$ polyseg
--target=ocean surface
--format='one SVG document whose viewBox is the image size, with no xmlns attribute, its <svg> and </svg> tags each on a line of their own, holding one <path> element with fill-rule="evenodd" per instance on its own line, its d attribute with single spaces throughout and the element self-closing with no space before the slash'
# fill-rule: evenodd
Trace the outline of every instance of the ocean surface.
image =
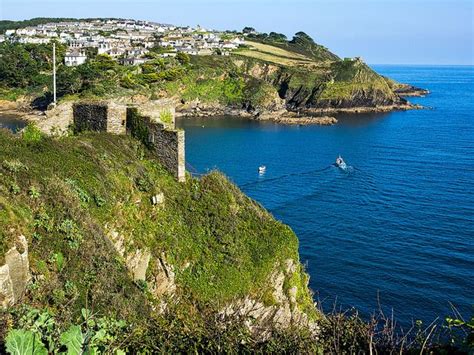
<svg viewBox="0 0 474 355">
<path fill-rule="evenodd" d="M 7 129 L 11 130 L 15 132 L 25 127 L 26 123 L 26 122 L 21 120 L 19 116 L 8 114 L 4 114 L 0 111 L 0 129 Z"/>
<path fill-rule="evenodd" d="M 186 131 L 186 151 L 189 170 L 201 172 L 216 168 L 222 171 L 246 193 L 264 205 L 278 219 L 291 226 L 299 237 L 301 258 L 311 276 L 310 285 L 318 301 L 329 311 L 335 302 L 342 309 L 354 307 L 367 317 L 381 306 L 386 313 L 393 311 L 400 324 L 407 327 L 415 318 L 427 322 L 451 314 L 451 303 L 466 317 L 472 313 L 474 286 L 474 67 L 392 66 L 373 66 L 376 70 L 397 80 L 429 89 L 432 93 L 425 98 L 410 99 L 432 109 L 380 114 L 339 115 L 340 123 L 330 127 L 308 126 L 282 126 L 267 122 L 258 122 L 233 118 L 204 118 L 183 120 L 179 123 Z M 17 117 L 0 115 L 0 127 L 16 130 L 25 126 Z M 352 168 L 345 173 L 332 165 L 339 153 Z M 259 177 L 258 168 L 261 164 L 267 167 L 266 173 Z"/>
<path fill-rule="evenodd" d="M 472 313 L 474 286 L 474 67 L 394 66 L 372 66 L 380 73 L 400 81 L 429 89 L 432 93 L 427 97 L 409 99 L 432 109 L 376 114 L 341 115 L 339 124 L 330 127 L 308 126 L 282 126 L 267 122 L 258 122 L 232 118 L 201 118 L 182 120 L 179 125 L 186 130 L 186 151 L 189 170 L 201 172 L 216 168 L 222 171 L 246 193 L 261 203 L 278 219 L 291 226 L 299 237 L 301 258 L 311 276 L 310 286 L 325 309 L 332 309 L 334 302 L 343 309 L 354 307 L 367 317 L 381 306 L 386 313 L 393 311 L 400 324 L 405 327 L 418 318 L 426 322 L 452 314 L 451 303 L 466 317 Z M 346 173 L 331 165 L 340 153 L 352 168 Z M 258 168 L 261 164 L 267 167 L 265 175 L 259 177 Z"/>
</svg>

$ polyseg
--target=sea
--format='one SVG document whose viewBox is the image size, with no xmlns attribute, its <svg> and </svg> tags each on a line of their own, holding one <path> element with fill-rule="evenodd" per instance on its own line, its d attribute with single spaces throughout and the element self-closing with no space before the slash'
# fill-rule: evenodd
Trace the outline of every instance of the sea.
<svg viewBox="0 0 474 355">
<path fill-rule="evenodd" d="M 419 319 L 426 325 L 435 320 L 440 321 L 458 311 L 465 319 L 473 314 L 474 296 L 474 66 L 406 66 L 374 65 L 373 69 L 396 80 L 430 90 L 431 94 L 422 98 L 408 98 L 411 102 L 423 105 L 427 109 L 375 114 L 338 115 L 339 123 L 333 126 L 286 126 L 231 117 L 181 119 L 178 124 L 186 130 L 186 156 L 189 171 L 201 174 L 213 169 L 221 170 L 248 195 L 259 202 L 279 220 L 291 227 L 298 236 L 301 260 L 310 276 L 310 284 L 315 299 L 326 311 L 355 309 L 366 318 L 381 311 L 389 317 L 393 314 L 399 325 L 406 328 Z M 350 167 L 346 171 L 336 168 L 333 164 L 340 153 Z M 267 166 L 264 174 L 259 174 L 258 167 Z"/>
<path fill-rule="evenodd" d="M 0 112 L 0 129 L 6 129 L 10 130 L 14 132 L 17 132 L 26 126 L 26 122 L 23 120 L 21 120 L 21 116 L 17 115 L 7 114 Z"/>
<path fill-rule="evenodd" d="M 222 171 L 247 194 L 267 208 L 277 219 L 290 226 L 298 236 L 301 260 L 310 276 L 310 284 L 316 302 L 327 311 L 355 309 L 367 318 L 381 310 L 390 317 L 392 313 L 400 326 L 407 328 L 418 319 L 427 324 L 458 312 L 466 318 L 473 314 L 474 296 L 474 66 L 396 66 L 378 65 L 372 67 L 378 72 L 399 81 L 430 90 L 431 94 L 423 98 L 410 98 L 411 102 L 423 105 L 427 109 L 375 114 L 338 115 L 339 123 L 333 126 L 287 126 L 232 117 L 181 119 L 178 125 L 186 130 L 186 157 L 189 171 L 199 174 L 215 169 Z M 0 115 L 0 126 L 15 130 L 25 125 L 17 117 Z M 336 168 L 333 164 L 340 153 L 350 167 L 346 171 Z M 258 167 L 266 165 L 266 172 L 260 175 Z"/>
</svg>

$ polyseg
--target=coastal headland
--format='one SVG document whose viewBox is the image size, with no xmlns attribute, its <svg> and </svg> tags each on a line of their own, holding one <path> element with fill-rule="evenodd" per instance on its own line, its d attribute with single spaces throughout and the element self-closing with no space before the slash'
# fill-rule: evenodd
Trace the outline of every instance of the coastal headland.
<svg viewBox="0 0 474 355">
<path fill-rule="evenodd" d="M 373 70 L 360 58 L 340 58 L 302 32 L 298 32 L 290 41 L 284 36 L 276 33 L 264 34 L 249 32 L 219 33 L 199 30 L 192 31 L 172 28 L 168 34 L 142 40 L 143 47 L 135 43 L 127 53 L 138 60 L 125 62 L 112 51 L 99 48 L 100 54 L 89 51 L 83 64 L 71 64 L 68 60 L 72 48 L 58 42 L 58 73 L 57 77 L 58 93 L 58 105 L 77 100 L 114 100 L 122 103 L 145 104 L 167 98 L 175 103 L 177 116 L 204 116 L 229 115 L 268 120 L 289 124 L 335 124 L 334 120 L 323 119 L 337 113 L 385 112 L 395 110 L 420 109 L 419 105 L 412 105 L 405 97 L 427 95 L 428 91 L 381 76 Z M 21 44 L 14 42 L 5 42 L 0 47 L 4 60 L 19 64 L 27 55 L 32 76 L 27 76 L 21 65 L 4 67 L 6 81 L 2 83 L 0 95 L 0 110 L 23 115 L 25 119 L 36 121 L 47 118 L 48 107 L 52 100 L 51 74 L 51 48 L 46 44 Z M 192 52 L 177 44 L 187 42 L 197 48 L 215 46 L 214 50 Z M 112 33 L 98 44 L 105 43 L 107 38 L 114 38 Z M 67 34 L 67 27 L 59 27 Z"/>
</svg>

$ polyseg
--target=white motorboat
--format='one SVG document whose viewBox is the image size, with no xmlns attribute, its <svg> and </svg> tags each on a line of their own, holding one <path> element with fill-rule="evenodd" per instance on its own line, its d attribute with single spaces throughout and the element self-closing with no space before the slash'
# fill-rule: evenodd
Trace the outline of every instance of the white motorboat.
<svg viewBox="0 0 474 355">
<path fill-rule="evenodd" d="M 341 156 L 339 155 L 337 159 L 336 160 L 335 165 L 340 168 L 340 169 L 345 170 L 347 169 L 347 165 Z"/>
</svg>

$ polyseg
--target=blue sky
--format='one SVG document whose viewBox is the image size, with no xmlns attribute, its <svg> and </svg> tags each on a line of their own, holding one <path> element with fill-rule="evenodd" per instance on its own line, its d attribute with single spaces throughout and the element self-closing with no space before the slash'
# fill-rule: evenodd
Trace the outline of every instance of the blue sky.
<svg viewBox="0 0 474 355">
<path fill-rule="evenodd" d="M 304 31 L 313 36 L 316 41 L 326 46 L 340 56 L 361 56 L 370 64 L 474 64 L 474 1 L 468 0 L 270 0 L 136 0 L 0 0 L 0 19 L 25 19 L 35 17 L 120 17 L 141 19 L 181 25 L 198 25 L 219 29 L 240 29 L 248 25 L 262 32 L 275 31 L 291 35 L 300 30 Z"/>
</svg>

